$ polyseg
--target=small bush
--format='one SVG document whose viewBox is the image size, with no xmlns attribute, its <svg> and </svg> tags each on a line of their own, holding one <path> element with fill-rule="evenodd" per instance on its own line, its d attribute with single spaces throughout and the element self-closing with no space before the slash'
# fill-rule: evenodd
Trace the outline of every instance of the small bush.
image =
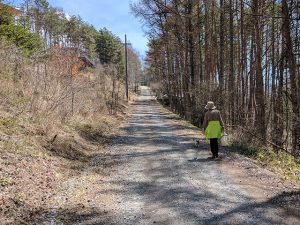
<svg viewBox="0 0 300 225">
<path fill-rule="evenodd" d="M 257 147 L 252 146 L 248 145 L 247 144 L 243 142 L 238 142 L 236 141 L 232 143 L 232 150 L 240 154 L 248 156 L 252 158 L 256 158 L 259 154 L 259 148 Z"/>
<path fill-rule="evenodd" d="M 7 127 L 5 128 L 11 127 L 15 125 L 15 119 L 10 118 L 0 117 L 0 127 Z"/>
<path fill-rule="evenodd" d="M 13 185 L 14 183 L 12 180 L 4 177 L 0 177 L 0 186 L 5 187 Z"/>
<path fill-rule="evenodd" d="M 94 127 L 90 124 L 83 124 L 78 126 L 77 125 L 77 130 L 78 130 L 81 136 L 88 140 L 93 141 L 99 141 L 104 138 L 107 134 L 105 131 L 106 131 L 105 126 Z"/>
</svg>

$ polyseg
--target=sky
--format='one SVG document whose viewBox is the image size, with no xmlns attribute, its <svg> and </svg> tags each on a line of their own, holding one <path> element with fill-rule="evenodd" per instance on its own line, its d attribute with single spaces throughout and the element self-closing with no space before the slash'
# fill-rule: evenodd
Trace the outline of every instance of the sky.
<svg viewBox="0 0 300 225">
<path fill-rule="evenodd" d="M 105 27 L 124 41 L 125 35 L 127 33 L 127 40 L 131 43 L 133 48 L 139 53 L 141 58 L 143 58 L 147 49 L 147 38 L 142 30 L 142 25 L 139 21 L 139 19 L 134 17 L 130 10 L 129 2 L 135 2 L 139 0 L 48 0 L 49 4 L 54 7 L 59 7 L 63 9 L 67 14 L 72 15 L 78 15 L 85 21 L 92 25 L 98 30 Z M 13 5 L 18 6 L 22 0 L 15 0 Z"/>
</svg>

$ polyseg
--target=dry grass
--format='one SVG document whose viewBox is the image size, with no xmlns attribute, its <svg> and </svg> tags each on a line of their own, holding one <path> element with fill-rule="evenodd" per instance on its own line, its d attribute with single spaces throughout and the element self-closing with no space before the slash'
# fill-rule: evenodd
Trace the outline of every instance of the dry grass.
<svg viewBox="0 0 300 225">
<path fill-rule="evenodd" d="M 269 148 L 260 146 L 256 143 L 246 142 L 241 138 L 233 141 L 231 148 L 232 152 L 235 152 L 240 154 L 245 155 L 256 160 L 264 166 L 268 167 L 272 171 L 284 177 L 295 181 L 300 183 L 300 158 L 296 158 L 285 152 L 279 152 L 277 153 Z"/>
<path fill-rule="evenodd" d="M 83 77 L 72 77 L 64 71 L 60 71 L 52 67 L 48 60 L 40 61 L 40 55 L 25 59 L 18 55 L 18 50 L 13 46 L 5 46 L 0 44 L 0 161 L 0 218 L 1 224 L 28 224 L 52 206 L 50 199 L 55 195 L 63 181 L 79 173 L 86 168 L 93 157 L 104 154 L 103 149 L 106 143 L 110 141 L 120 125 L 126 118 L 127 105 L 122 100 L 124 91 L 119 80 L 114 81 L 119 89 L 111 89 L 112 79 L 111 74 L 107 74 L 107 69 L 100 66 Z M 110 96 L 117 96 L 117 99 Z"/>
</svg>

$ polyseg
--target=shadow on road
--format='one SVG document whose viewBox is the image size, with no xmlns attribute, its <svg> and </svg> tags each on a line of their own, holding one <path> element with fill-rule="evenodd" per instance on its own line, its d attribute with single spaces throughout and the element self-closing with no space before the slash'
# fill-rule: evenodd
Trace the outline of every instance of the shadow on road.
<svg viewBox="0 0 300 225">
<path fill-rule="evenodd" d="M 300 191 L 282 193 L 260 202 L 250 198 L 239 185 L 233 185 L 228 177 L 218 169 L 218 163 L 208 158 L 210 154 L 206 143 L 202 142 L 197 150 L 193 145 L 191 136 L 183 132 L 185 127 L 173 124 L 169 119 L 169 114 L 161 112 L 159 104 L 150 98 L 134 103 L 136 108 L 132 119 L 119 135 L 114 138 L 112 148 L 109 155 L 116 163 L 118 169 L 115 174 L 111 174 L 107 181 L 109 188 L 98 192 L 97 196 L 108 195 L 115 206 L 120 206 L 113 212 L 106 213 L 100 207 L 88 208 L 67 208 L 57 212 L 58 217 L 66 224 L 148 224 L 152 223 L 163 224 L 250 224 L 297 224 L 300 220 Z M 134 206 L 138 201 L 142 206 Z M 130 220 L 123 220 L 124 217 L 130 217 Z"/>
<path fill-rule="evenodd" d="M 252 203 L 242 204 L 235 208 L 223 213 L 217 213 L 217 215 L 210 215 L 211 211 L 206 212 L 204 206 L 203 209 L 208 215 L 203 215 L 203 212 L 194 210 L 190 203 L 193 203 L 194 207 L 204 205 L 214 205 L 215 211 L 218 212 L 218 205 L 215 205 L 213 195 L 209 195 L 209 192 L 201 194 L 197 194 L 188 189 L 180 189 L 168 188 L 165 186 L 156 186 L 150 183 L 131 183 L 130 186 L 133 194 L 152 196 L 149 200 L 149 204 L 156 203 L 163 205 L 163 207 L 175 213 L 174 215 L 187 217 L 190 222 L 186 224 L 205 224 L 209 225 L 214 224 L 242 224 L 236 221 L 235 222 L 236 215 L 247 215 L 247 221 L 244 221 L 243 224 L 257 224 L 258 219 L 263 224 L 296 224 L 292 221 L 288 220 L 278 222 L 274 217 L 273 212 L 276 212 L 281 209 L 282 216 L 290 215 L 291 217 L 299 218 L 299 206 L 300 192 L 291 192 L 283 193 L 260 203 Z M 59 209 L 58 210 L 41 208 L 32 210 L 33 206 L 27 206 L 28 212 L 22 213 L 22 215 L 27 215 L 27 217 L 19 219 L 17 224 L 41 224 L 44 222 L 43 218 L 33 220 L 32 218 L 35 214 L 46 215 L 50 225 L 51 221 L 50 218 L 54 211 L 56 211 L 56 224 L 72 224 L 91 225 L 114 224 L 120 224 L 115 219 L 113 215 L 103 209 L 95 207 L 90 208 L 86 208 L 81 205 L 76 206 L 78 207 Z M 186 205 L 178 205 L 175 196 L 180 196 L 186 198 Z M 167 219 L 162 218 L 158 224 L 170 224 Z M 139 224 L 137 219 L 136 224 Z M 111 192 L 114 190 L 107 190 Z M 160 189 L 159 193 L 156 192 Z M 130 197 L 130 193 L 127 193 Z"/>
</svg>

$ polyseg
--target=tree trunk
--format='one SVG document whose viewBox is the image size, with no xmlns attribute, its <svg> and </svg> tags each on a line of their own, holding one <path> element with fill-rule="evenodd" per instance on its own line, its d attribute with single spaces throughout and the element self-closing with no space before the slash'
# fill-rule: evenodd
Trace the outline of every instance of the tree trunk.
<svg viewBox="0 0 300 225">
<path fill-rule="evenodd" d="M 285 48 L 285 56 L 286 58 L 290 76 L 291 90 L 290 97 L 292 105 L 292 153 L 295 157 L 299 155 L 300 147 L 300 118 L 299 101 L 298 90 L 299 86 L 298 81 L 297 66 L 295 58 L 293 52 L 293 45 L 290 30 L 291 30 L 289 14 L 289 10 L 287 0 L 282 0 L 282 7 L 283 25 L 282 29 Z"/>
<path fill-rule="evenodd" d="M 254 29 L 255 37 L 254 35 L 255 51 L 256 61 L 255 65 L 256 79 L 255 97 L 256 105 L 255 104 L 256 109 L 255 126 L 259 136 L 264 140 L 266 139 L 265 113 L 265 104 L 264 87 L 264 83 L 262 67 L 262 18 L 259 16 L 255 16 L 254 21 Z M 258 15 L 262 14 L 261 10 L 262 6 L 262 4 L 261 0 L 254 0 L 253 3 L 253 13 L 254 15 Z"/>
<path fill-rule="evenodd" d="M 224 29 L 225 29 L 224 25 L 225 21 L 224 12 L 224 4 L 223 0 L 220 0 L 220 31 L 219 35 L 220 39 L 220 48 L 219 67 L 219 89 L 220 103 L 220 107 L 223 108 L 224 106 L 223 94 L 224 90 Z"/>
<path fill-rule="evenodd" d="M 233 5 L 232 0 L 230 0 L 229 4 L 230 10 L 230 57 L 230 62 L 229 81 L 230 100 L 229 102 L 230 106 L 230 119 L 233 124 L 235 123 L 235 87 L 234 68 L 234 36 L 233 17 Z"/>
</svg>

